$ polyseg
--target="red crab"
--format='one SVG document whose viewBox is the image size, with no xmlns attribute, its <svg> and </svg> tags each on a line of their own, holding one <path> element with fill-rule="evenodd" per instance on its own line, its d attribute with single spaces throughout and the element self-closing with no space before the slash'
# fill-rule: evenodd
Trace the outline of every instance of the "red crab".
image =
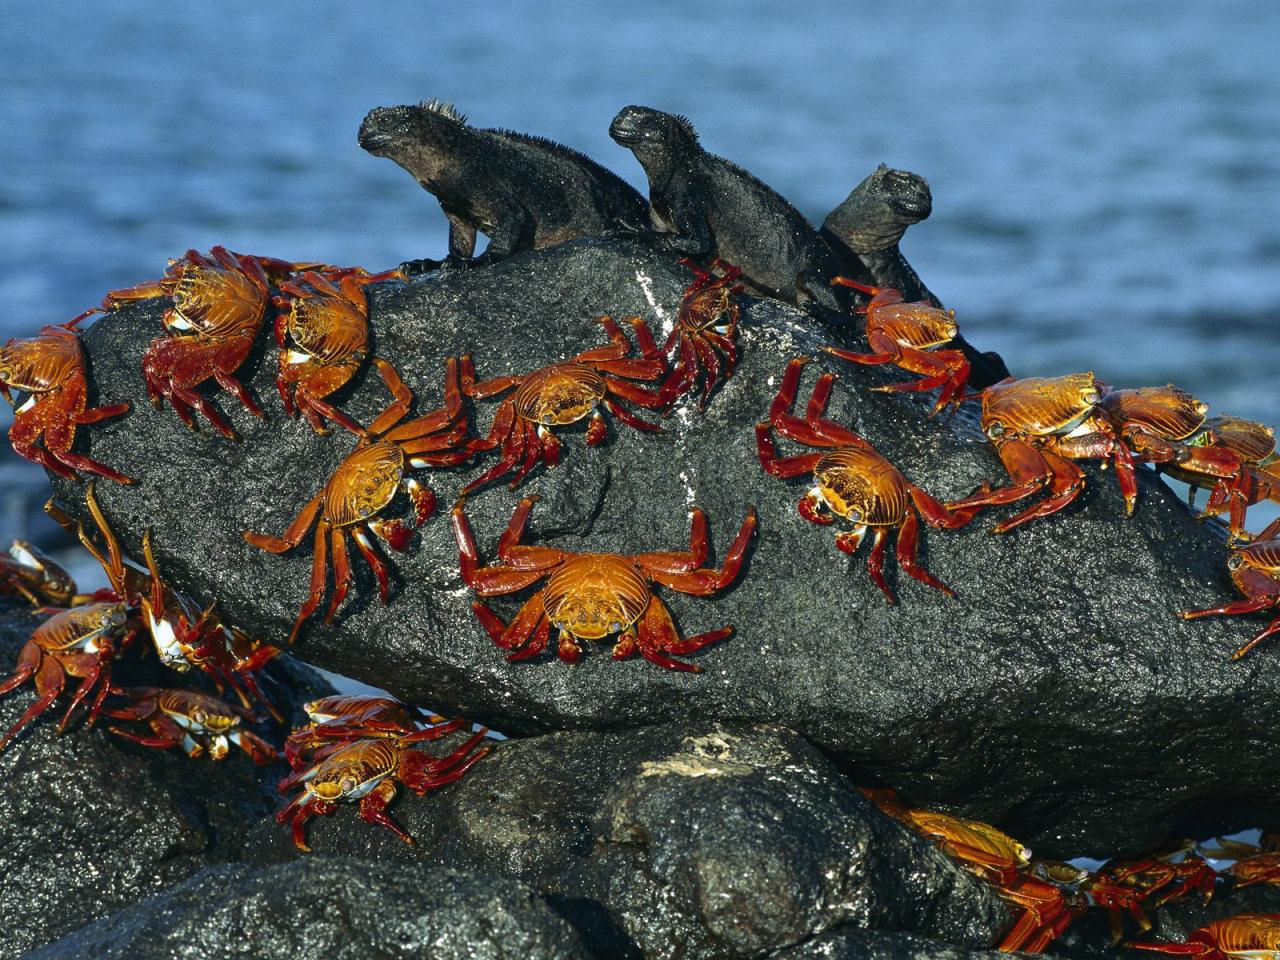
<svg viewBox="0 0 1280 960">
<path fill-rule="evenodd" d="M 592 447 L 604 442 L 607 423 L 598 408 L 602 404 L 616 419 L 636 429 L 658 433 L 661 428 L 634 415 L 622 404 L 622 400 L 656 411 L 668 405 L 661 392 L 647 389 L 631 381 L 657 381 L 666 370 L 666 364 L 642 318 L 628 317 L 640 346 L 643 358 L 628 357 L 633 346 L 610 316 L 599 318 L 610 338 L 610 345 L 585 351 L 570 360 L 546 366 L 526 374 L 476 382 L 471 357 L 461 359 L 462 391 L 471 398 L 487 398 L 514 388 L 515 392 L 500 404 L 484 444 L 486 449 L 501 448 L 501 461 L 464 488 L 464 496 L 516 469 L 510 488 L 515 489 L 540 461 L 549 468 L 558 464 L 561 445 L 552 428 L 572 424 L 590 416 L 585 442 Z"/>
<path fill-rule="evenodd" d="M 317 433 L 327 433 L 326 418 L 359 435 L 365 430 L 346 414 L 324 400 L 351 380 L 368 354 L 368 303 L 362 286 L 393 278 L 405 279 L 399 269 L 377 274 L 346 273 L 336 280 L 319 272 L 307 271 L 294 280 L 281 282 L 273 301 L 278 310 L 274 332 L 280 349 L 277 387 L 288 415 L 302 414 Z M 373 361 L 393 395 L 401 397 L 408 393 L 392 366 L 380 357 Z"/>
<path fill-rule="evenodd" d="M 285 757 L 293 768 L 297 769 L 299 762 L 325 748 L 333 749 L 342 743 L 354 739 L 388 737 L 403 737 L 425 731 L 433 731 L 418 739 L 434 739 L 460 729 L 462 720 L 446 722 L 444 718 L 436 715 L 425 715 L 416 708 L 389 697 L 350 695 L 337 695 L 310 701 L 303 708 L 311 722 L 293 731 L 285 743 Z"/>
<path fill-rule="evenodd" d="M 890 604 L 897 602 L 883 575 L 885 546 L 890 529 L 898 533 L 897 556 L 899 566 L 913 578 L 953 597 L 953 591 L 926 571 L 917 561 L 918 516 L 934 527 L 958 528 L 971 520 L 974 509 L 952 513 L 919 487 L 910 483 L 862 437 L 823 416 L 835 377 L 825 373 L 817 380 L 804 420 L 791 413 L 806 358 L 796 358 L 787 365 L 780 390 L 770 408 L 770 421 L 756 424 L 758 454 L 763 469 L 784 480 L 811 473 L 815 484 L 797 505 L 800 514 L 812 523 L 831 524 L 837 516 L 851 521 L 854 529 L 836 535 L 837 548 L 852 555 L 857 551 L 869 527 L 875 532 L 867 572 Z M 824 448 L 824 452 L 784 458 L 778 456 L 769 427 L 805 446 Z"/>
<path fill-rule="evenodd" d="M 678 347 L 678 362 L 660 390 L 668 406 L 685 393 L 700 389 L 699 410 L 704 409 L 716 388 L 732 376 L 738 359 L 735 338 L 741 310 L 731 298 L 744 289 L 738 281 L 741 269 L 717 258 L 711 268 L 723 271 L 719 277 L 702 269 L 686 257 L 678 261 L 694 272 L 695 278 L 685 291 L 673 329 L 662 349 L 665 355 Z"/>
<path fill-rule="evenodd" d="M 1180 612 L 1185 620 L 1214 615 L 1236 615 L 1280 608 L 1280 518 L 1266 527 L 1253 542 L 1237 546 L 1230 553 L 1227 563 L 1231 578 L 1237 590 L 1247 598 L 1216 607 Z M 1280 614 L 1249 641 L 1232 654 L 1232 659 L 1239 659 L 1269 637 L 1280 631 Z"/>
<path fill-rule="evenodd" d="M 1126 943 L 1128 947 L 1171 954 L 1195 956 L 1208 960 L 1265 960 L 1280 955 L 1280 914 L 1240 914 L 1212 922 L 1189 933 L 1185 943 Z"/>
<path fill-rule="evenodd" d="M 194 758 L 206 753 L 216 762 L 226 758 L 231 744 L 237 746 L 259 765 L 275 761 L 279 756 L 274 748 L 249 730 L 241 728 L 242 721 L 255 719 L 252 712 L 203 693 L 183 689 L 140 687 L 120 689 L 117 694 L 127 700 L 126 705 L 105 710 L 106 715 L 114 719 L 146 722 L 153 735 L 147 736 L 119 726 L 110 726 L 112 732 L 148 747 L 166 749 L 180 746 L 189 757 Z"/>
<path fill-rule="evenodd" d="M 207 256 L 191 249 L 179 260 L 171 261 L 164 278 L 108 293 L 103 304 L 111 310 L 126 302 L 165 296 L 173 300 L 162 319 L 171 336 L 154 339 L 143 356 L 143 371 L 149 397 L 157 407 L 166 398 L 186 426 L 194 428 L 193 407 L 229 439 L 237 436 L 228 421 L 194 388 L 212 377 L 223 389 L 233 394 L 252 415 L 262 417 L 262 410 L 233 375 L 248 356 L 264 320 L 270 283 L 261 258 L 236 254 L 216 245 Z"/>
<path fill-rule="evenodd" d="M 1193 893 L 1199 894 L 1206 903 L 1212 897 L 1217 877 L 1216 871 L 1193 849 L 1194 845 L 1185 843 L 1138 860 L 1108 863 L 1091 875 L 1082 888 L 1096 905 L 1108 910 L 1112 941 L 1118 943 L 1123 936 L 1123 917 L 1127 912 L 1144 931 L 1152 927 L 1144 908 L 1154 909 Z"/>
<path fill-rule="evenodd" d="M 844 277 L 835 277 L 831 283 L 856 289 L 871 296 L 871 301 L 856 310 L 866 314 L 866 335 L 872 352 L 868 354 L 824 346 L 825 351 L 846 360 L 865 365 L 892 364 L 906 371 L 923 375 L 923 379 L 871 388 L 880 392 L 919 392 L 942 387 L 932 412 L 936 414 L 948 405 L 956 406 L 979 395 L 965 395 L 970 369 L 970 363 L 960 349 L 937 349 L 954 340 L 958 332 L 954 310 L 944 310 L 925 302 L 906 303 L 897 289 L 869 286 Z"/>
<path fill-rule="evenodd" d="M 468 427 L 459 391 L 457 362 L 451 358 L 446 362 L 445 407 L 397 426 L 405 410 L 397 400 L 371 424 L 366 435 L 280 537 L 244 532 L 246 542 L 272 553 L 283 553 L 297 546 L 312 526 L 316 526 L 310 591 L 299 612 L 289 639 L 291 643 L 322 601 L 328 579 L 328 548 L 332 550 L 335 586 L 324 621 L 329 623 L 346 597 L 352 582 L 346 539 L 349 533 L 377 578 L 383 603 L 389 596 L 388 569 L 367 535 L 370 531 L 396 550 L 404 550 L 414 531 L 433 513 L 436 501 L 431 491 L 409 474 L 413 470 L 433 466 L 449 466 L 463 463 L 474 455 L 477 441 L 463 442 Z M 414 510 L 410 523 L 378 517 L 402 489 L 408 496 Z"/>
<path fill-rule="evenodd" d="M 72 328 L 82 319 L 83 315 L 63 325 L 44 327 L 38 337 L 9 340 L 0 350 L 0 394 L 13 403 L 12 390 L 27 393 L 26 401 L 15 407 L 14 421 L 9 431 L 9 439 L 16 453 L 68 479 L 77 479 L 76 470 L 92 473 L 126 484 L 133 483 L 133 479 L 84 455 L 71 452 L 77 427 L 122 415 L 130 409 L 128 403 L 92 408 L 87 407 L 88 387 L 83 346 Z"/>
<path fill-rule="evenodd" d="M 25 541 L 14 539 L 6 554 L 0 554 L 0 594 L 17 594 L 35 606 L 70 606 L 77 593 L 77 586 L 68 572 L 33 545 Z"/>
<path fill-rule="evenodd" d="M 419 796 L 457 780 L 490 751 L 487 747 L 471 753 L 487 734 L 482 728 L 449 755 L 439 759 L 411 746 L 417 735 L 357 740 L 343 743 L 310 765 L 299 770 L 280 784 L 282 792 L 301 782 L 304 791 L 276 814 L 277 823 L 290 823 L 295 846 L 304 852 L 310 850 L 305 841 L 306 825 L 312 817 L 332 813 L 339 803 L 359 801 L 359 816 L 367 822 L 385 826 L 408 844 L 413 844 L 413 837 L 389 816 L 386 809 L 396 795 L 394 782 L 398 780 Z"/>
<path fill-rule="evenodd" d="M 1132 513 L 1138 495 L 1132 455 L 1100 407 L 1100 388 L 1091 371 L 1052 378 L 1007 379 L 982 391 L 982 427 L 1013 481 L 1008 486 L 992 489 L 984 488 L 965 498 L 945 505 L 952 511 L 1017 502 L 1047 489 L 1049 496 L 992 527 L 992 533 L 1003 533 L 1038 518 L 1052 515 L 1072 503 L 1085 488 L 1085 474 L 1071 460 L 1095 459 L 1114 462 L 1127 512 Z"/>
<path fill-rule="evenodd" d="M 665 604 L 651 591 L 653 581 L 688 595 L 710 596 L 730 586 L 736 580 L 758 520 L 751 507 L 719 570 L 703 566 L 708 554 L 707 519 L 700 509 L 693 509 L 689 551 L 627 555 L 569 552 L 550 547 L 520 544 L 524 528 L 536 498 L 525 498 L 517 507 L 497 546 L 499 564 L 480 568 L 478 549 L 460 501 L 452 510 L 453 527 L 459 548 L 462 580 L 483 598 L 510 594 L 545 579 L 546 585 L 527 600 L 508 625 L 483 603 L 472 604 L 477 617 L 498 647 L 512 651 L 507 660 L 525 660 L 538 655 L 547 647 L 553 625 L 558 632 L 557 653 L 562 662 L 576 663 L 582 655 L 580 640 L 600 640 L 616 634 L 612 658 L 625 659 L 639 653 L 645 660 L 667 669 L 699 673 L 700 666 L 673 657 L 693 652 L 732 634 L 732 626 L 685 638 L 680 635 Z"/>
</svg>

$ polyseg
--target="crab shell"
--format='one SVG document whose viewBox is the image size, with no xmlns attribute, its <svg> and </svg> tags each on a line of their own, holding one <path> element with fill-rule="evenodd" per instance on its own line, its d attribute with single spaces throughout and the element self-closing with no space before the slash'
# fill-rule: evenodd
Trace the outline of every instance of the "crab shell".
<svg viewBox="0 0 1280 960">
<path fill-rule="evenodd" d="M 908 822 L 925 835 L 934 839 L 943 846 L 980 851 L 1002 865 L 993 869 L 1002 874 L 1010 874 L 1030 864 L 1032 851 L 1018 841 L 988 824 L 923 810 L 909 810 L 906 815 Z M 989 874 L 993 868 L 985 863 L 966 859 L 961 852 L 954 854 Z"/>
<path fill-rule="evenodd" d="M 190 739 L 207 738 L 210 757 L 215 760 L 225 759 L 229 752 L 228 736 L 234 734 L 242 718 L 230 710 L 228 704 L 214 697 L 195 691 L 168 689 L 161 692 L 156 699 L 156 708 L 178 725 Z"/>
<path fill-rule="evenodd" d="M 405 473 L 406 457 L 402 449 L 394 443 L 380 440 L 353 451 L 336 469 L 326 485 L 324 497 L 324 518 L 336 526 L 345 526 L 360 522 L 374 516 L 391 502 Z"/>
<path fill-rule="evenodd" d="M 1249 597 L 1261 596 L 1273 593 L 1280 594 L 1280 538 L 1255 541 L 1234 549 L 1226 562 L 1233 582 L 1243 595 Z"/>
<path fill-rule="evenodd" d="M 78 337 L 68 331 L 50 327 L 38 337 L 9 340 L 0 350 L 0 385 L 36 395 L 57 391 L 73 379 L 84 380 L 84 353 Z"/>
<path fill-rule="evenodd" d="M 982 394 L 982 428 L 989 438 L 996 440 L 1010 434 L 1026 436 L 1047 436 L 1069 433 L 1087 420 L 1101 398 L 1092 371 L 1051 378 L 1037 377 L 1003 381 L 990 387 Z"/>
<path fill-rule="evenodd" d="M 341 363 L 351 359 L 361 360 L 367 351 L 368 341 L 367 307 L 362 303 L 354 302 L 346 296 L 317 296 L 295 297 L 289 300 L 289 311 L 281 318 L 282 324 L 293 344 L 304 356 L 325 364 Z M 300 359 L 289 358 L 295 363 Z"/>
<path fill-rule="evenodd" d="M 1197 433 L 1204 425 L 1209 406 L 1175 385 L 1174 384 L 1111 391 L 1101 398 L 1099 405 L 1118 426 L 1145 429 L 1164 439 L 1182 441 Z"/>
<path fill-rule="evenodd" d="M 832 512 L 855 523 L 873 526 L 896 526 L 902 523 L 910 506 L 910 499 L 905 478 L 886 460 L 877 454 L 854 447 L 846 447 L 834 451 L 821 458 L 814 470 L 815 487 L 812 492 L 823 501 Z"/>
<path fill-rule="evenodd" d="M 28 542 L 15 539 L 8 549 L 8 559 L 0 556 L 0 591 L 5 590 L 4 581 L 7 577 L 14 585 L 14 589 L 38 605 L 38 600 L 42 598 L 55 606 L 69 606 L 77 592 L 77 585 L 67 571 Z"/>
<path fill-rule="evenodd" d="M 1230 957 L 1251 957 L 1259 960 L 1268 956 L 1273 957 L 1280 951 L 1280 914 L 1241 914 L 1216 921 L 1190 933 L 1187 937 L 1187 943 L 1202 943 Z"/>
<path fill-rule="evenodd" d="M 924 304 L 896 302 L 877 305 L 873 304 L 868 314 L 868 331 L 878 330 L 899 344 L 923 350 L 927 350 L 953 341 L 959 333 L 954 310 L 944 310 Z"/>
<path fill-rule="evenodd" d="M 387 777 L 396 773 L 403 749 L 397 742 L 387 739 L 363 739 L 341 747 L 316 764 L 304 782 L 305 792 L 327 803 L 350 802 L 362 799 Z"/>
<path fill-rule="evenodd" d="M 512 397 L 516 413 L 524 419 L 546 426 L 560 426 L 577 422 L 590 414 L 605 396 L 606 386 L 604 379 L 590 367 L 580 364 L 569 362 L 551 365 L 536 371 L 524 379 Z"/>
<path fill-rule="evenodd" d="M 120 633 L 129 619 L 129 610 L 125 604 L 117 602 L 98 602 L 83 605 L 60 611 L 36 627 L 32 634 L 32 640 L 43 649 L 52 652 L 76 652 L 96 654 L 103 650 L 99 640 Z"/>
<path fill-rule="evenodd" d="M 1275 429 L 1254 421 L 1229 415 L 1222 415 L 1205 421 L 1202 434 L 1190 442 L 1211 443 L 1227 448 L 1240 455 L 1246 464 L 1255 465 L 1267 463 L 1274 457 L 1276 450 Z"/>
<path fill-rule="evenodd" d="M 192 333 L 205 340 L 218 341 L 255 333 L 264 315 L 268 299 L 268 288 L 259 280 L 240 269 L 187 263 L 177 268 L 172 294 L 173 305 L 164 313 L 163 322 L 170 330 Z"/>
<path fill-rule="evenodd" d="M 652 594 L 647 578 L 629 561 L 621 556 L 605 554 L 582 554 L 566 559 L 548 578 L 542 597 L 547 616 L 554 626 L 582 640 L 599 640 L 628 628 L 638 621 L 648 605 Z"/>
</svg>

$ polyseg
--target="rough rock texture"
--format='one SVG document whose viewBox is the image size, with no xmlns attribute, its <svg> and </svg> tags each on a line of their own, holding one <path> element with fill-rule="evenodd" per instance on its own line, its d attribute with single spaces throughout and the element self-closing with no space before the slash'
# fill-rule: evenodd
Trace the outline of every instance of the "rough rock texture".
<svg viewBox="0 0 1280 960">
<path fill-rule="evenodd" d="M 763 417 L 788 358 L 817 355 L 821 343 L 805 313 L 765 300 L 743 309 L 741 366 L 702 416 L 687 403 L 670 416 L 666 433 L 651 437 L 614 423 L 603 447 L 587 449 L 580 430 L 565 430 L 563 463 L 519 491 L 543 495 L 529 524 L 533 538 L 570 549 L 628 552 L 679 548 L 688 538 L 687 506 L 697 503 L 709 512 L 716 559 L 754 503 L 761 532 L 737 587 L 710 601 L 662 592 L 689 633 L 736 623 L 738 634 L 695 655 L 703 675 L 667 672 L 639 660 L 615 663 L 597 646 L 575 670 L 549 658 L 509 665 L 475 621 L 443 509 L 394 563 L 397 585 L 390 606 L 378 604 L 371 576 L 357 561 L 357 589 L 332 626 L 311 625 L 295 652 L 314 663 L 449 711 L 466 710 L 509 733 L 710 718 L 765 718 L 795 729 L 872 778 L 903 789 L 909 800 L 997 823 L 1045 855 L 1136 854 L 1204 805 L 1270 797 L 1279 753 L 1280 668 L 1271 649 L 1234 663 L 1227 656 L 1257 625 L 1249 619 L 1181 622 L 1172 611 L 1229 599 L 1223 543 L 1144 470 L 1138 514 L 1127 520 L 1113 476 L 1093 470 L 1080 505 L 1007 536 L 987 536 L 988 515 L 960 533 L 925 531 L 922 550 L 928 567 L 957 590 L 956 600 L 896 574 L 900 605 L 888 608 L 865 572 L 865 555 L 850 560 L 835 550 L 832 531 L 811 526 L 794 512 L 805 482 L 780 482 L 759 469 L 752 426 Z M 199 597 L 219 597 L 233 618 L 283 638 L 307 593 L 311 540 L 286 556 L 269 556 L 241 540 L 243 529 L 280 533 L 354 444 L 345 434 L 322 437 L 283 416 L 273 391 L 274 360 L 258 355 L 243 372 L 269 413 L 261 423 L 219 395 L 245 439 L 231 444 L 208 428 L 194 434 L 145 403 L 139 360 L 159 326 L 159 301 L 105 316 L 85 336 L 103 395 L 133 401 L 135 413 L 84 431 L 92 455 L 142 477 L 137 487 L 99 486 L 104 509 L 132 543 L 152 525 L 162 569 Z M 427 410 L 438 405 L 444 356 L 471 350 L 480 378 L 520 372 L 604 342 L 596 315 L 640 313 L 659 327 L 670 323 L 689 274 L 640 246 L 578 242 L 480 270 L 440 272 L 409 285 L 388 284 L 370 292 L 377 351 L 395 361 Z M 1002 467 L 965 418 L 928 420 L 929 399 L 874 395 L 865 388 L 900 375 L 821 361 L 809 365 L 802 395 L 822 368 L 840 373 L 830 412 L 865 435 L 910 478 L 942 498 L 966 494 L 981 480 L 1002 481 Z M 487 560 L 519 496 L 499 487 L 472 497 L 468 509 Z M 366 375 L 346 408 L 365 419 L 387 402 L 381 383 Z M 444 506 L 481 466 L 428 477 Z M 59 482 L 61 499 L 74 507 L 80 489 Z M 475 417 L 484 429 L 497 404 L 482 402 Z M 517 601 L 495 603 L 508 616 Z"/>
<path fill-rule="evenodd" d="M 909 933 L 857 930 L 842 930 L 824 936 L 797 947 L 781 951 L 771 956 L 771 960 L 973 960 L 1005 958 L 1024 955 L 965 949 Z"/>
<path fill-rule="evenodd" d="M 6 825 L 0 836 L 0 930 L 0 956 L 17 956 L 184 878 L 206 865 L 234 859 L 247 829 L 276 805 L 265 782 L 279 777 L 280 767 L 256 768 L 248 758 L 235 754 L 222 763 L 194 762 L 177 752 L 152 750 L 123 741 L 100 726 L 91 730 L 75 724 L 63 737 L 55 736 L 56 719 L 62 715 L 56 708 L 27 728 L 0 756 L 0 821 Z M 7 672 L 38 619 L 14 602 L 0 599 L 0 660 Z M 0 729 L 7 730 L 35 698 L 30 684 L 0 699 Z M 295 667 L 297 680 L 315 673 Z"/>
<path fill-rule="evenodd" d="M 211 960 L 251 957 L 257 960 L 409 960 L 577 960 L 588 957 L 573 929 L 523 884 L 507 879 L 429 870 L 411 865 L 375 863 L 344 858 L 310 860 L 258 869 L 241 865 L 211 867 L 174 888 L 74 934 L 34 954 L 32 959 L 87 958 L 134 960 L 187 957 Z"/>
<path fill-rule="evenodd" d="M 392 811 L 418 841 L 411 849 L 382 827 L 361 822 L 350 809 L 312 821 L 308 842 L 317 853 L 397 860 L 418 859 L 472 871 L 513 876 L 549 894 L 555 907 L 576 925 L 599 956 L 662 958 L 754 958 L 797 944 L 841 925 L 915 930 L 973 946 L 988 946 L 1008 924 L 1010 914 L 991 891 L 923 841 L 874 809 L 822 755 L 795 733 L 770 726 L 672 724 L 622 733 L 560 733 L 503 744 L 456 785 L 419 799 L 407 795 Z M 272 822 L 261 824 L 246 847 L 246 855 L 264 860 L 297 856 L 285 831 Z"/>
</svg>

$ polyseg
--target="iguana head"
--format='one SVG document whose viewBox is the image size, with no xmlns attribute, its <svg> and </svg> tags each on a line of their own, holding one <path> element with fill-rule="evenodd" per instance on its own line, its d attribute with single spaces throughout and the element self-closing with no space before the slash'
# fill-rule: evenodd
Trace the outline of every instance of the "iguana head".
<svg viewBox="0 0 1280 960">
<path fill-rule="evenodd" d="M 892 169 L 883 163 L 856 187 L 838 209 L 840 213 L 838 235 L 856 253 L 874 252 L 897 244 L 909 226 L 928 217 L 932 209 L 931 193 L 927 180 L 909 171 Z M 829 217 L 828 228 L 832 225 Z"/>
<path fill-rule="evenodd" d="M 614 117 L 609 129 L 610 136 L 618 143 L 632 150 L 645 169 L 660 165 L 674 156 L 683 155 L 688 147 L 697 148 L 697 136 L 692 125 L 686 118 L 645 107 L 632 105 L 624 108 Z"/>
<path fill-rule="evenodd" d="M 375 108 L 368 113 L 361 124 L 358 138 L 361 147 L 374 155 L 393 159 L 404 167 L 429 165 L 429 155 L 436 155 L 466 128 L 466 118 L 449 104 L 434 100 L 427 100 L 420 104 Z"/>
</svg>

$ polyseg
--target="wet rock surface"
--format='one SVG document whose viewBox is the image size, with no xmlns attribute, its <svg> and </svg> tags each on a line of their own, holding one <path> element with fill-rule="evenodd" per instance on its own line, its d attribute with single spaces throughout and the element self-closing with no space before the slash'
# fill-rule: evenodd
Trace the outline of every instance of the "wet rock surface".
<svg viewBox="0 0 1280 960">
<path fill-rule="evenodd" d="M 535 958 L 578 960 L 588 957 L 572 928 L 524 885 L 510 879 L 455 873 L 402 864 L 383 864 L 353 859 L 319 857 L 296 863 L 257 868 L 240 865 L 213 866 L 168 891 L 76 933 L 34 954 L 32 959 L 57 960 L 88 957 L 125 960 L 195 956 L 205 960 L 251 957 L 261 960 L 355 960 L 409 958 L 444 960 L 524 960 Z"/>
<path fill-rule="evenodd" d="M 926 567 L 958 591 L 953 601 L 889 568 L 901 603 L 890 608 L 865 574 L 865 554 L 852 560 L 835 551 L 832 532 L 810 525 L 794 512 L 805 481 L 780 482 L 759 469 L 752 428 L 765 414 L 787 359 L 819 355 L 821 340 L 808 316 L 775 301 L 744 304 L 739 369 L 702 415 L 687 401 L 666 420 L 666 433 L 648 436 L 613 422 L 605 445 L 589 450 L 580 430 L 565 429 L 563 463 L 512 493 L 500 486 L 472 496 L 467 508 L 487 562 L 520 494 L 542 495 L 530 521 L 530 539 L 571 550 L 631 552 L 681 548 L 688 540 L 688 506 L 708 511 L 717 563 L 751 503 L 760 511 L 760 533 L 737 586 L 710 601 L 660 590 L 687 634 L 735 623 L 738 634 L 693 656 L 705 673 L 680 675 L 641 661 L 614 662 L 597 646 L 572 670 L 550 657 L 509 665 L 473 618 L 443 506 L 403 555 L 392 556 L 396 584 L 390 606 L 378 603 L 372 577 L 356 558 L 356 589 L 332 626 L 310 625 L 294 651 L 308 661 L 451 713 L 464 710 L 509 733 L 612 728 L 674 720 L 765 718 L 801 733 L 855 769 L 861 779 L 899 787 L 909 801 L 996 823 L 1043 854 L 1116 856 L 1140 851 L 1211 802 L 1224 817 L 1234 801 L 1261 800 L 1272 794 L 1280 664 L 1268 649 L 1235 663 L 1227 656 L 1256 625 L 1245 620 L 1181 622 L 1172 611 L 1230 599 L 1222 540 L 1197 523 L 1171 493 L 1143 472 L 1138 513 L 1127 520 L 1113 476 L 1089 468 L 1089 487 L 1077 507 L 1006 536 L 988 536 L 986 515 L 960 533 L 924 532 Z M 224 394 L 215 399 L 244 437 L 231 444 L 207 427 L 195 434 L 145 402 L 139 357 L 160 329 L 158 300 L 104 317 L 85 336 L 103 402 L 132 401 L 134 413 L 84 431 L 92 456 L 142 478 L 137 487 L 98 486 L 104 510 L 133 547 L 150 525 L 163 572 L 199 598 L 219 598 L 230 619 L 283 639 L 307 593 L 312 540 L 283 556 L 269 556 L 242 541 L 242 530 L 280 533 L 355 444 L 346 434 L 323 437 L 283 415 L 274 392 L 274 356 L 258 353 L 241 372 L 268 412 L 257 422 Z M 470 350 L 480 379 L 520 372 L 605 342 L 596 316 L 640 314 L 659 330 L 671 322 L 689 275 L 667 258 L 627 244 L 577 242 L 480 270 L 451 270 L 370 291 L 376 352 L 394 361 L 426 411 L 439 405 L 444 357 Z M 965 412 L 951 423 L 926 418 L 930 399 L 874 395 L 865 388 L 905 376 L 820 360 L 808 365 L 801 400 L 823 368 L 839 373 L 830 413 L 868 438 L 912 480 L 942 499 L 966 494 L 982 480 L 1003 482 L 1004 472 Z M 385 389 L 366 374 L 343 405 L 364 422 L 386 404 Z M 444 506 L 493 459 L 426 477 Z M 56 489 L 68 508 L 80 504 L 81 488 L 60 481 Z M 481 401 L 473 410 L 485 431 L 497 404 Z M 1054 374 L 1025 358 L 1009 358 L 1026 374 Z M 506 617 L 523 595 L 493 604 Z M 803 452 L 783 440 L 782 455 Z"/>
<path fill-rule="evenodd" d="M 990 960 L 1025 955 L 966 949 L 914 934 L 878 931 L 854 930 L 842 930 L 821 937 L 800 946 L 781 951 L 771 956 L 771 960 L 979 960 L 984 957 Z"/>
<path fill-rule="evenodd" d="M 0 756 L 0 819 L 5 825 L 0 842 L 0 873 L 6 879 L 0 891 L 0 956 L 16 956 L 187 877 L 204 866 L 235 859 L 248 827 L 275 806 L 267 783 L 281 768 L 258 768 L 237 752 L 221 763 L 191 761 L 179 752 L 154 750 L 128 743 L 99 726 L 90 730 L 76 723 L 61 737 L 54 735 L 65 701 L 29 726 Z M 23 605 L 0 599 L 0 663 L 11 664 L 39 620 Z M 29 683 L 0 699 L 0 726 L 7 730 L 36 697 Z M 312 671 L 294 666 L 293 680 L 312 678 L 314 685 L 298 682 L 299 694 L 324 689 Z"/>
<path fill-rule="evenodd" d="M 363 823 L 350 808 L 312 821 L 307 840 L 316 853 L 396 861 L 418 860 L 460 869 L 512 876 L 543 892 L 601 957 L 759 958 L 843 926 L 917 930 L 970 946 L 989 946 L 1009 922 L 1009 913 L 993 893 L 922 840 L 876 811 L 818 751 L 792 732 L 765 725 L 669 725 L 617 733 L 559 733 L 502 744 L 460 782 L 421 799 L 406 795 L 391 812 L 418 841 L 410 848 L 381 826 Z M 246 846 L 246 855 L 264 861 L 297 856 L 287 833 L 273 822 L 262 823 Z"/>
</svg>

